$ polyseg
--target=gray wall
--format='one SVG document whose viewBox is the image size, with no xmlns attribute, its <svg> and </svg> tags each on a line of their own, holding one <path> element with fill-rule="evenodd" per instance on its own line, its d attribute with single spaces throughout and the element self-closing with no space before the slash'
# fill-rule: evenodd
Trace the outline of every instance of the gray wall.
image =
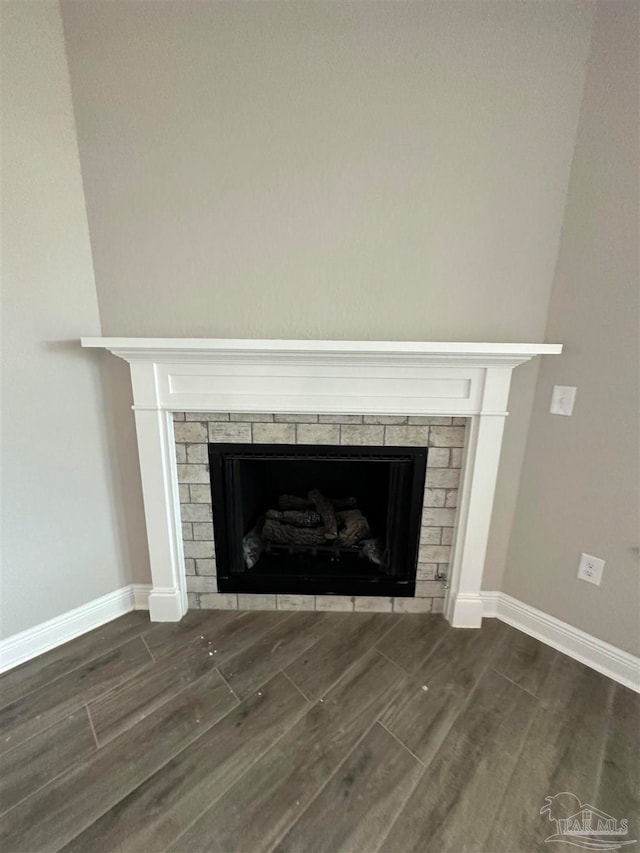
<svg viewBox="0 0 640 853">
<path fill-rule="evenodd" d="M 520 367 L 515 378 L 484 588 L 500 589 L 509 546 L 504 591 L 625 649 L 638 652 L 638 451 L 637 38 L 637 3 L 599 3 L 575 152 L 574 148 L 591 28 L 589 6 L 578 3 L 119 3 L 62 2 L 97 286 L 96 296 L 60 16 L 56 2 L 4 3 L 3 290 L 2 633 L 13 634 L 131 581 L 149 579 L 127 366 L 110 358 L 105 367 L 71 343 L 83 334 L 100 334 L 99 305 L 104 334 L 491 340 L 539 340 L 562 340 L 567 354 L 543 361 L 534 398 L 537 364 Z M 577 405 L 572 419 L 548 415 L 551 386 L 577 384 Z M 608 560 L 600 590 L 574 577 L 581 550 Z"/>
<path fill-rule="evenodd" d="M 640 649 L 640 575 L 638 561 L 639 380 L 638 203 L 639 54 L 638 3 L 606 2 L 598 5 L 554 286 L 546 335 L 566 343 L 563 358 L 545 360 L 541 366 L 503 591 L 611 643 L 637 654 Z M 578 386 L 574 416 L 555 416 L 548 413 L 553 384 Z M 607 560 L 601 588 L 577 580 L 577 565 L 581 551 Z"/>
<path fill-rule="evenodd" d="M 591 23 L 587 7 L 579 3 L 343 3 L 62 2 L 103 333 L 121 335 L 468 340 L 541 340 L 544 332 L 582 90 Z M 488 588 L 500 586 L 537 368 L 524 367 L 516 378 L 489 554 Z M 118 411 L 122 436 L 131 431 L 131 415 L 124 403 Z M 127 395 L 125 366 L 113 369 L 123 398 Z M 124 483 L 132 502 L 139 491 L 124 465 Z M 135 448 L 123 437 L 119 458 L 134 458 Z M 132 535 L 145 536 L 138 507 Z"/>
<path fill-rule="evenodd" d="M 3 152 L 2 207 L 3 267 L 2 320 L 2 523 L 1 636 L 11 635 L 79 606 L 128 582 L 119 535 L 99 365 L 76 345 L 81 334 L 100 334 L 100 328 L 60 12 L 57 2 L 2 3 Z"/>
<path fill-rule="evenodd" d="M 591 21 L 579 5 L 568 3 L 270 3 L 114 2 L 94 4 L 64 0 L 63 11 L 101 314 L 105 334 L 335 338 L 507 340 L 543 335 L 582 90 Z"/>
</svg>

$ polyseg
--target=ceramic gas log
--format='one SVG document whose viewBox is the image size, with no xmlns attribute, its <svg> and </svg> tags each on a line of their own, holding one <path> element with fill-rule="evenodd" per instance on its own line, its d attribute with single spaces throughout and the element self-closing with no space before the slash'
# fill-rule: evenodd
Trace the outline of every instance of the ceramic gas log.
<svg viewBox="0 0 640 853">
<path fill-rule="evenodd" d="M 343 511 L 338 508 L 345 503 L 340 499 L 334 500 L 324 496 L 320 490 L 315 489 L 308 492 L 308 500 L 316 510 L 279 511 L 271 509 L 267 511 L 262 531 L 262 535 L 265 540 L 281 544 L 304 545 L 318 545 L 334 543 L 343 546 L 353 546 L 371 535 L 370 525 L 353 498 L 353 506 Z"/>
</svg>

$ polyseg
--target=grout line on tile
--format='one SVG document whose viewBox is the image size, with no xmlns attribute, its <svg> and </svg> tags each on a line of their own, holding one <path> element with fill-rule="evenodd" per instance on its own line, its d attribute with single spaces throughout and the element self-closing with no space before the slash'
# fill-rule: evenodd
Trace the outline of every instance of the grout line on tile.
<svg viewBox="0 0 640 853">
<path fill-rule="evenodd" d="M 279 671 L 287 680 L 305 700 L 311 704 L 314 704 L 312 699 L 311 699 L 303 692 L 301 688 L 299 688 L 283 668 Z"/>
<path fill-rule="evenodd" d="M 381 656 L 398 669 L 400 670 L 403 675 L 411 676 L 412 673 L 396 661 L 395 661 L 390 658 L 383 652 L 374 645 L 371 649 Z"/>
<path fill-rule="evenodd" d="M 218 667 L 217 666 L 215 670 L 233 695 L 239 704 L 242 701 L 235 692 L 231 686 Z"/>
<path fill-rule="evenodd" d="M 142 641 L 150 656 L 154 664 L 158 663 L 157 662 L 151 650 L 148 645 L 147 641 L 143 635 L 141 635 L 141 637 Z"/>
<path fill-rule="evenodd" d="M 425 763 L 405 744 L 378 718 L 377 722 L 387 733 L 423 767 L 426 768 Z"/>
<path fill-rule="evenodd" d="M 96 747 L 96 749 L 100 749 L 100 745 L 92 718 L 88 704 L 85 704 L 84 707 L 86 711 L 90 727 L 92 732 Z"/>
<path fill-rule="evenodd" d="M 494 666 L 489 665 L 487 668 L 487 671 L 491 671 L 500 677 L 503 678 L 530 696 L 537 701 L 540 699 L 530 690 L 518 683 L 513 679 L 508 676 L 499 670 Z"/>
</svg>

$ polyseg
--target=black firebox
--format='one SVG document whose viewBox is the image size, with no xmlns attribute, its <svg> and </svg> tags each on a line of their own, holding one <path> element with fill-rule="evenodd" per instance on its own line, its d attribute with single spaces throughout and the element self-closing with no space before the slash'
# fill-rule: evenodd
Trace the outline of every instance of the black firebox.
<svg viewBox="0 0 640 853">
<path fill-rule="evenodd" d="M 224 444 L 209 444 L 209 451 L 219 591 L 390 596 L 413 596 L 427 458 L 427 448 L 402 447 Z"/>
</svg>

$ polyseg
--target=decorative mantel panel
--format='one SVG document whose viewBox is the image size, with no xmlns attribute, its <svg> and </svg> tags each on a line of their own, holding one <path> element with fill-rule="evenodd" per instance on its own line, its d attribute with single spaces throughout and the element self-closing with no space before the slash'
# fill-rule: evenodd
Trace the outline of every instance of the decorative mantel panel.
<svg viewBox="0 0 640 853">
<path fill-rule="evenodd" d="M 186 613 L 187 603 L 172 412 L 247 412 L 457 416 L 470 418 L 445 615 L 455 627 L 480 627 L 482 615 L 480 594 L 512 369 L 536 355 L 560 354 L 562 346 L 554 344 L 518 344 L 261 340 L 82 338 L 84 347 L 104 348 L 130 363 L 146 520 L 153 584 L 149 599 L 150 616 L 154 621 L 177 621 Z"/>
</svg>

